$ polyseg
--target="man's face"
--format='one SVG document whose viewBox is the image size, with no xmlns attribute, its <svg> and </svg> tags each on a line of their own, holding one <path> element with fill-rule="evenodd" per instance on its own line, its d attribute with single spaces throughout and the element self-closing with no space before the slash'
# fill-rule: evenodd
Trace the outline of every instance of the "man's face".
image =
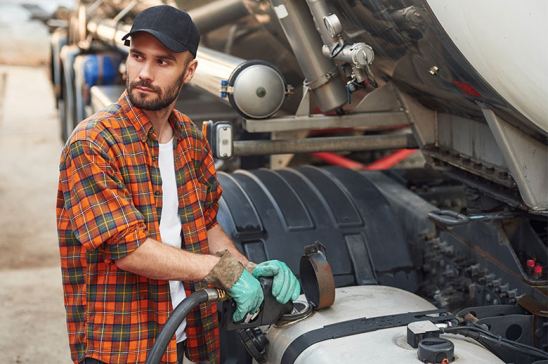
<svg viewBox="0 0 548 364">
<path fill-rule="evenodd" d="M 154 37 L 147 33 L 140 32 L 133 35 L 131 39 L 131 45 L 126 64 L 127 68 L 127 88 L 129 98 L 132 104 L 144 110 L 157 111 L 170 106 L 177 98 L 183 84 L 189 82 L 193 75 L 196 67 L 196 61 L 192 59 L 192 55 L 188 52 L 176 53 L 166 48 Z"/>
</svg>

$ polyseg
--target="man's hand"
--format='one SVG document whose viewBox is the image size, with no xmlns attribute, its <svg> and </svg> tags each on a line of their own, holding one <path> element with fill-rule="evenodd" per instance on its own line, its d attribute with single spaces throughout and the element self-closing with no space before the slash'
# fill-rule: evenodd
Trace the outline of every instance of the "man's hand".
<svg viewBox="0 0 548 364">
<path fill-rule="evenodd" d="M 243 320 L 247 313 L 253 314 L 258 311 L 264 298 L 262 289 L 259 281 L 250 274 L 247 270 L 243 269 L 241 276 L 227 291 L 236 303 L 236 310 L 233 315 L 233 321 L 238 322 Z"/>
<path fill-rule="evenodd" d="M 225 250 L 221 255 L 221 258 L 204 279 L 215 286 L 226 290 L 235 302 L 237 306 L 232 318 L 236 322 L 242 321 L 247 313 L 253 314 L 258 311 L 264 298 L 261 286 L 259 281 L 251 275 L 237 259 L 233 257 L 229 251 Z"/>
<path fill-rule="evenodd" d="M 285 304 L 290 300 L 293 301 L 300 295 L 301 288 L 299 282 L 287 265 L 283 262 L 276 260 L 270 260 L 259 264 L 254 268 L 252 273 L 254 277 L 273 277 L 272 293 L 278 302 Z"/>
</svg>

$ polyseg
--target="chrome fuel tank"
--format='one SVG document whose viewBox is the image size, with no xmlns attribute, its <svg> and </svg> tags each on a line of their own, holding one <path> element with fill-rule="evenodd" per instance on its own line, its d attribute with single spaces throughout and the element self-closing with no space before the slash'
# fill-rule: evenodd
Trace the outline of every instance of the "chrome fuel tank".
<svg viewBox="0 0 548 364">
<path fill-rule="evenodd" d="M 439 22 L 452 41 L 473 68 L 504 100 L 545 133 L 548 131 L 548 106 L 545 101 L 548 96 L 548 50 L 546 36 L 548 29 L 546 18 L 548 14 L 548 2 L 541 0 L 528 0 L 519 2 L 508 0 L 497 1 L 496 5 L 491 1 L 466 0 L 457 2 L 438 0 L 428 0 L 428 4 Z"/>
</svg>

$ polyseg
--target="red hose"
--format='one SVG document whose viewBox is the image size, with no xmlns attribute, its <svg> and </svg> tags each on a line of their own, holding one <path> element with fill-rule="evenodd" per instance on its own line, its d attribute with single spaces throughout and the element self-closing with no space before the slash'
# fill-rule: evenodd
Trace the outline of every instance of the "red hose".
<svg viewBox="0 0 548 364">
<path fill-rule="evenodd" d="M 330 164 L 339 166 L 350 169 L 357 170 L 364 170 L 367 166 L 361 163 L 342 156 L 334 153 L 322 152 L 317 152 L 312 154 L 313 156 L 326 162 Z"/>
<path fill-rule="evenodd" d="M 414 149 L 402 149 L 394 152 L 385 157 L 381 158 L 374 162 L 366 166 L 366 170 L 382 170 L 391 168 L 411 155 L 417 151 Z"/>
<path fill-rule="evenodd" d="M 330 164 L 339 166 L 355 170 L 382 170 L 391 168 L 417 151 L 414 149 L 400 149 L 370 164 L 366 165 L 334 153 L 320 152 L 312 153 L 313 156 Z"/>
</svg>

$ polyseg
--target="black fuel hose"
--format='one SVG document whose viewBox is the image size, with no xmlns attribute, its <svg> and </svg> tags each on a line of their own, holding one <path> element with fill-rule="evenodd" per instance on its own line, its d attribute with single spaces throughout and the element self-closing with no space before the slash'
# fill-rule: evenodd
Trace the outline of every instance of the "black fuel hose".
<svg viewBox="0 0 548 364">
<path fill-rule="evenodd" d="M 485 340 L 495 345 L 501 346 L 518 351 L 524 354 L 545 359 L 548 359 L 548 353 L 534 347 L 498 336 L 486 330 L 471 326 L 458 326 L 456 327 L 450 327 L 443 330 L 446 333 L 455 333 L 463 335 L 479 341 Z"/>
<path fill-rule="evenodd" d="M 156 364 L 160 363 L 161 358 L 165 352 L 166 348 L 177 329 L 191 310 L 196 306 L 206 301 L 221 300 L 225 299 L 226 295 L 224 291 L 213 289 L 203 289 L 195 292 L 185 299 L 176 307 L 158 336 L 146 360 L 146 364 Z"/>
</svg>

